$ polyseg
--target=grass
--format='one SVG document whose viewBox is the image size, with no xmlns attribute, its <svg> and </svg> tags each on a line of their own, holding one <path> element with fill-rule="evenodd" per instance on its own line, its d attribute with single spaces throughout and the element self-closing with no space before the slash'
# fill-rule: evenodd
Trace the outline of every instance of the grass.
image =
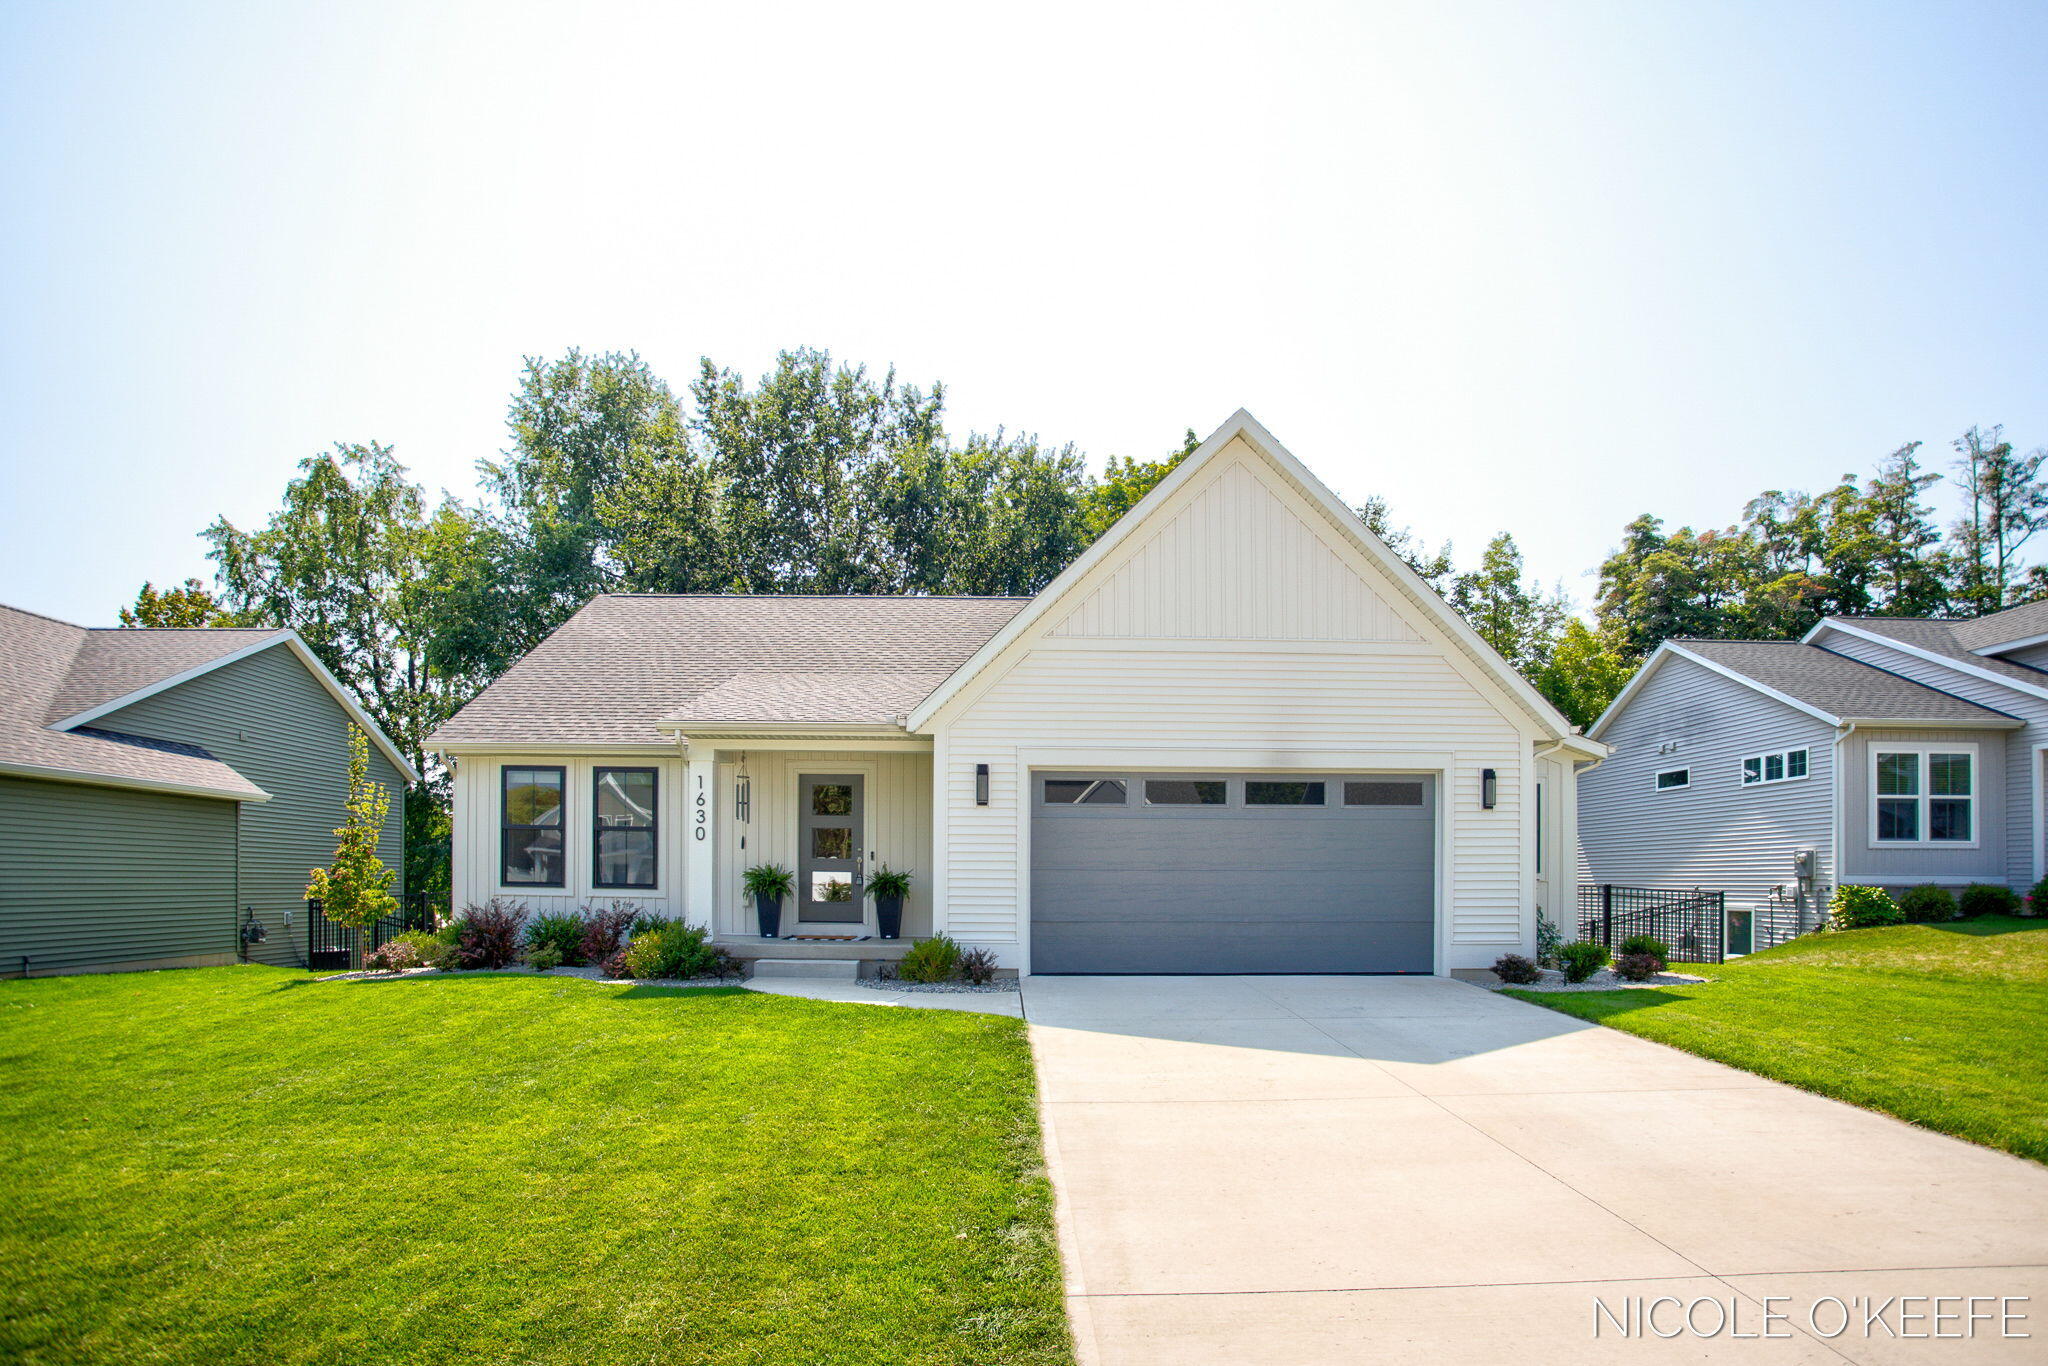
<svg viewBox="0 0 2048 1366">
<path fill-rule="evenodd" d="M 572 979 L 487 975 L 343 986 L 278 968 L 231 968 L 0 982 L 0 1358 L 12 1363 L 722 1363 L 1063 1363 L 1071 1360 L 1023 1025 L 999 1016 L 823 1003 L 747 992 L 604 987 Z"/>
<path fill-rule="evenodd" d="M 1574 994 L 1507 992 L 1515 997 L 1976 1142 L 2048 1163 L 2048 923 L 2035 919 L 1989 917 L 1941 925 L 1911 925 L 1815 935 L 1721 965 L 1674 967 L 1713 978 L 1703 985 Z"/>
</svg>

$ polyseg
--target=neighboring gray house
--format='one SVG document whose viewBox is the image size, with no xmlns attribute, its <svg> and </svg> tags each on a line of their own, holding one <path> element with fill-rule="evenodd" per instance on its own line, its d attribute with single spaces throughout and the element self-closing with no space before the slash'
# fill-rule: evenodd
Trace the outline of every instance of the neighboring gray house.
<svg viewBox="0 0 2048 1366">
<path fill-rule="evenodd" d="M 310 868 L 330 861 L 347 794 L 347 726 L 359 723 L 372 741 L 371 776 L 392 790 L 392 807 L 379 848 L 388 866 L 402 868 L 403 786 L 418 775 L 293 632 L 261 630 L 88 629 L 0 605 L 0 853 L 0 973 L 15 975 L 188 966 L 234 962 L 251 920 L 268 932 L 249 956 L 276 964 L 303 962 L 307 943 L 303 896 Z"/>
<path fill-rule="evenodd" d="M 2044 753 L 2048 750 L 2048 619 L 2048 601 L 1969 621 L 1831 616 L 1797 642 L 1674 640 L 1663 644 L 1589 732 L 1615 752 L 1580 778 L 1581 877 L 1586 883 L 1721 891 L 1728 895 L 1732 943 L 1739 945 L 1754 914 L 1788 928 L 1815 924 L 1834 885 L 2002 884 L 2023 892 L 2044 875 Z"/>
</svg>

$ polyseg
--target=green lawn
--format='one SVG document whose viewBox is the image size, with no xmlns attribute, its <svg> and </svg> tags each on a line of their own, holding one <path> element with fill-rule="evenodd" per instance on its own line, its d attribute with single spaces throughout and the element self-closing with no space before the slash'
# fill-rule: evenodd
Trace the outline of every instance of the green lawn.
<svg viewBox="0 0 2048 1366">
<path fill-rule="evenodd" d="M 1945 925 L 1912 925 L 1817 935 L 1722 965 L 1677 968 L 1713 978 L 1699 986 L 1573 994 L 1507 994 L 1945 1132 L 2048 1163 L 2048 921 L 1988 917 Z"/>
<path fill-rule="evenodd" d="M 571 979 L 488 975 L 356 985 L 315 983 L 300 971 L 242 967 L 0 983 L 0 1359 L 10 1362 L 405 1363 L 1053 1363 L 1070 1361 L 1027 1042 L 1020 1021 L 987 1015 L 823 1003 L 744 992 L 606 987 Z"/>
</svg>

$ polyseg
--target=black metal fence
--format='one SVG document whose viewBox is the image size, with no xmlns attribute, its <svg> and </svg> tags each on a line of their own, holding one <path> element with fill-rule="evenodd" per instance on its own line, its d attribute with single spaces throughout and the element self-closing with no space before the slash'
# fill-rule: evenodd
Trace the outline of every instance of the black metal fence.
<svg viewBox="0 0 2048 1366">
<path fill-rule="evenodd" d="M 306 901 L 308 920 L 308 967 L 314 970 L 347 971 L 352 965 L 352 955 L 359 942 L 358 931 L 326 919 L 321 899 L 310 898 Z M 372 952 L 397 934 L 410 930 L 432 930 L 433 920 L 426 893 L 408 893 L 400 897 L 400 913 L 382 918 L 369 927 L 367 949 Z"/>
<path fill-rule="evenodd" d="M 1721 963 L 1727 951 L 1725 893 L 1646 888 L 1600 884 L 1579 886 L 1579 937 L 1601 943 L 1611 949 L 1632 935 L 1647 934 L 1668 944 L 1675 961 Z"/>
</svg>

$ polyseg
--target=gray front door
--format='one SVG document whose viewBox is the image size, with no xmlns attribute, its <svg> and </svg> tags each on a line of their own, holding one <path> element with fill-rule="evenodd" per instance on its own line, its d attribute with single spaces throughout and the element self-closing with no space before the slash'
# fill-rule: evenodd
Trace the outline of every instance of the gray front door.
<svg viewBox="0 0 2048 1366">
<path fill-rule="evenodd" d="M 861 924 L 864 919 L 862 841 L 864 837 L 864 781 L 861 775 L 805 775 L 799 777 L 798 918 L 800 922 Z"/>
<path fill-rule="evenodd" d="M 1144 773 L 1032 774 L 1031 967 L 1037 973 L 1428 973 L 1435 967 L 1435 780 L 1418 774 Z"/>
</svg>

